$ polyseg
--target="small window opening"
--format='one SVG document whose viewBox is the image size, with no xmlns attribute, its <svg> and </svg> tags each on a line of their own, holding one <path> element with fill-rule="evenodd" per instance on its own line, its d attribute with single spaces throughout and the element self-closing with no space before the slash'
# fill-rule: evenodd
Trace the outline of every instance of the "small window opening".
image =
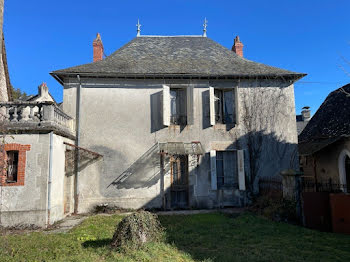
<svg viewBox="0 0 350 262">
<path fill-rule="evenodd" d="M 16 183 L 18 180 L 18 158 L 19 152 L 17 151 L 8 151 L 6 152 L 7 156 L 7 173 L 6 182 L 9 183 Z"/>
<path fill-rule="evenodd" d="M 186 105 L 187 105 L 185 89 L 173 88 L 171 89 L 170 90 L 170 104 L 171 120 L 170 118 L 171 124 L 178 125 L 186 125 L 187 123 L 187 110 Z"/>
</svg>

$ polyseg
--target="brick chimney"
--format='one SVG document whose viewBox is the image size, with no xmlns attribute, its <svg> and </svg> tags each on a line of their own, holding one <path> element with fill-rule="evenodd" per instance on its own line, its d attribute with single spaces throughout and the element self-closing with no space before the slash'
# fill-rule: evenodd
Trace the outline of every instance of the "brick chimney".
<svg viewBox="0 0 350 262">
<path fill-rule="evenodd" d="M 104 48 L 103 45 L 100 34 L 98 32 L 96 38 L 93 42 L 93 62 L 99 61 L 103 59 Z"/>
<path fill-rule="evenodd" d="M 234 43 L 232 47 L 232 51 L 234 52 L 241 57 L 243 57 L 243 49 L 244 45 L 243 44 L 240 40 L 239 36 L 236 36 L 235 40 L 234 38 Z"/>
<path fill-rule="evenodd" d="M 43 84 L 39 85 L 38 90 L 38 95 L 41 97 L 48 97 L 49 93 L 48 88 L 46 83 L 41 83 Z"/>
</svg>

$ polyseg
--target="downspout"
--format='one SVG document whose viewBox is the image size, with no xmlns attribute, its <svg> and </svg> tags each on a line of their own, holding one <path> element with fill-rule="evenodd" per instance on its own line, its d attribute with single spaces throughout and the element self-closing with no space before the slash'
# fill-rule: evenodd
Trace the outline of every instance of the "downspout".
<svg viewBox="0 0 350 262">
<path fill-rule="evenodd" d="M 50 220 L 51 204 L 51 190 L 52 180 L 53 166 L 52 161 L 53 163 L 53 132 L 50 132 L 49 137 L 49 168 L 48 187 L 48 201 L 47 220 L 47 226 L 51 225 L 50 224 Z"/>
<path fill-rule="evenodd" d="M 81 90 L 82 86 L 80 77 L 81 76 L 77 75 L 78 84 L 76 98 L 76 135 L 75 146 L 79 147 L 80 143 L 80 117 L 81 97 Z M 79 148 L 77 148 L 76 147 L 75 154 L 75 174 L 74 201 L 74 213 L 76 214 L 78 213 L 79 191 L 78 181 L 80 180 L 78 179 L 79 173 Z"/>
</svg>

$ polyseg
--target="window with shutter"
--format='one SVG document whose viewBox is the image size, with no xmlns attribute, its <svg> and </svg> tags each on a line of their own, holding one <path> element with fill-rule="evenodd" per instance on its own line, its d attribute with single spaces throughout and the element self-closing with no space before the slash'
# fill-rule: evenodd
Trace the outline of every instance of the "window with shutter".
<svg viewBox="0 0 350 262">
<path fill-rule="evenodd" d="M 170 124 L 177 125 L 186 125 L 187 123 L 187 108 L 186 91 L 185 89 L 175 88 L 171 88 L 170 91 Z"/>
<path fill-rule="evenodd" d="M 234 89 L 219 89 L 210 87 L 210 119 L 211 125 L 220 124 L 236 124 L 236 107 L 235 94 L 236 94 Z"/>
<path fill-rule="evenodd" d="M 236 152 L 234 151 L 216 151 L 216 165 L 217 183 L 217 187 L 218 189 L 229 188 L 233 188 L 238 187 L 237 163 Z"/>
</svg>

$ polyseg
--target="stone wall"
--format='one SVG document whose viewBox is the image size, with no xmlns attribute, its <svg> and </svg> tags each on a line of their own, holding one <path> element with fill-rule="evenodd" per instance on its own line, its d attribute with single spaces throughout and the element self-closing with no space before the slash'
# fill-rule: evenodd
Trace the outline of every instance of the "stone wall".
<svg viewBox="0 0 350 262">
<path fill-rule="evenodd" d="M 51 194 L 51 209 L 48 213 L 48 190 L 50 142 L 50 134 L 18 134 L 6 137 L 6 147 L 10 150 L 12 145 L 19 145 L 26 148 L 25 155 L 25 162 L 18 164 L 24 166 L 25 170 L 23 184 L 9 184 L 0 186 L 0 225 L 5 227 L 23 225 L 35 225 L 41 227 L 45 227 L 48 222 L 51 224 L 64 217 L 63 208 L 63 187 L 65 155 L 65 146 L 63 142 L 73 142 L 69 139 L 53 134 L 53 142 L 52 146 L 53 152 Z"/>
<path fill-rule="evenodd" d="M 199 164 L 190 169 L 190 202 L 193 207 L 211 207 L 220 206 L 222 199 L 231 199 L 233 205 L 241 205 L 244 197 L 239 190 L 210 190 L 210 170 L 209 151 L 214 148 L 218 143 L 222 143 L 233 150 L 240 149 L 245 150 L 245 158 L 246 174 L 249 175 L 249 155 L 246 144 L 247 132 L 262 132 L 265 140 L 262 156 L 257 161 L 261 162 L 261 168 L 258 175 L 277 176 L 281 170 L 290 168 L 297 141 L 294 101 L 294 92 L 293 85 L 283 83 L 279 81 L 226 81 L 174 80 L 170 81 L 162 80 L 119 81 L 99 79 L 83 79 L 83 86 L 81 98 L 81 146 L 104 155 L 104 160 L 81 170 L 79 177 L 79 212 L 85 212 L 91 209 L 94 205 L 107 202 L 124 208 L 160 207 L 162 203 L 160 197 L 159 162 L 155 157 L 153 166 L 142 169 L 143 164 L 139 166 L 139 178 L 133 180 L 122 188 L 112 184 L 125 170 L 135 163 L 154 145 L 159 142 L 183 142 L 200 141 L 206 153 L 199 160 Z M 162 98 L 162 84 L 175 85 L 194 85 L 194 124 L 182 128 L 177 126 L 163 127 L 162 122 L 161 102 Z M 209 114 L 209 86 L 224 88 L 238 87 L 240 120 L 237 126 L 231 128 L 221 125 L 211 126 Z M 262 94 L 262 90 L 268 90 L 268 95 L 262 103 L 252 105 L 258 108 L 262 116 L 269 119 L 269 123 L 256 125 L 252 131 L 245 127 L 243 121 L 244 113 L 243 106 L 246 98 L 249 105 L 253 101 L 248 99 L 252 93 Z M 76 87 L 77 83 L 76 79 L 65 79 L 63 110 L 70 115 L 75 116 Z M 271 101 L 278 100 L 281 93 L 285 96 L 283 101 L 276 110 L 271 111 L 273 107 L 264 107 Z"/>
</svg>

